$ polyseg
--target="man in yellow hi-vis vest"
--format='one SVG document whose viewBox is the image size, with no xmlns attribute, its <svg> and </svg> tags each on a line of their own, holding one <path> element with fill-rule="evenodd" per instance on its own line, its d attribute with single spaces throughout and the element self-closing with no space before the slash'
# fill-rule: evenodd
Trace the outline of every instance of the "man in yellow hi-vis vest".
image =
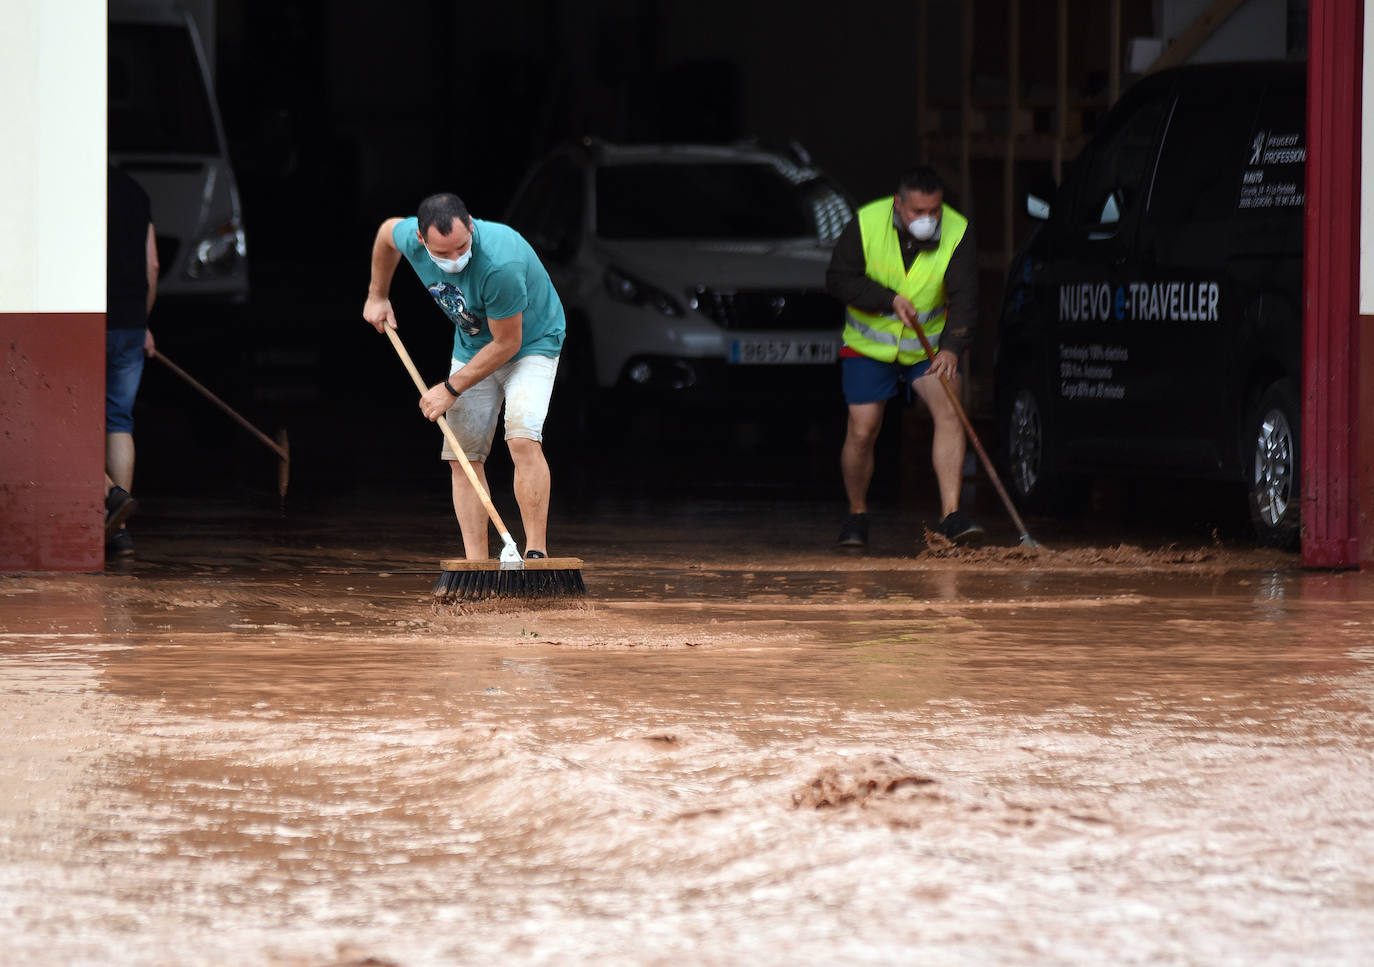
<svg viewBox="0 0 1374 967">
<path fill-rule="evenodd" d="M 864 547 L 868 537 L 867 494 L 874 470 L 874 450 L 886 403 L 904 387 L 915 391 L 931 412 L 934 429 L 932 459 L 939 490 L 942 517 L 936 529 L 951 541 L 966 542 L 982 537 L 983 529 L 958 507 L 966 438 L 957 411 L 936 381 L 943 375 L 958 392 L 960 355 L 970 344 L 976 316 L 977 280 L 976 249 L 967 219 L 944 202 L 944 185 L 935 170 L 921 165 L 904 174 L 894 196 L 865 204 L 839 237 L 827 273 L 827 289 L 847 306 L 841 358 L 843 389 L 848 408 L 847 432 L 841 455 L 841 468 L 851 511 L 839 534 L 842 546 Z M 936 353 L 928 360 L 912 323 L 920 323 Z"/>
</svg>

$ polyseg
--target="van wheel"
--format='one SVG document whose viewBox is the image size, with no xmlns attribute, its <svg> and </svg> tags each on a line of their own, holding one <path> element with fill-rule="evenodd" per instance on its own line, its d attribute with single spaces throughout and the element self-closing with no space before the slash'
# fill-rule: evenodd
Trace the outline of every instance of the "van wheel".
<svg viewBox="0 0 1374 967">
<path fill-rule="evenodd" d="M 1285 380 L 1272 384 L 1262 395 L 1249 417 L 1245 433 L 1247 480 L 1251 518 L 1259 541 L 1266 545 L 1289 550 L 1297 548 L 1300 535 L 1300 490 L 1299 411 L 1296 393 L 1291 383 Z"/>
<path fill-rule="evenodd" d="M 1027 510 L 1049 514 L 1073 513 L 1082 508 L 1087 496 L 1087 479 L 1078 476 L 1059 473 L 1046 449 L 1046 427 L 1043 407 L 1034 391 L 1021 387 L 1013 398 L 1005 422 L 1006 455 L 1012 494 Z"/>
</svg>

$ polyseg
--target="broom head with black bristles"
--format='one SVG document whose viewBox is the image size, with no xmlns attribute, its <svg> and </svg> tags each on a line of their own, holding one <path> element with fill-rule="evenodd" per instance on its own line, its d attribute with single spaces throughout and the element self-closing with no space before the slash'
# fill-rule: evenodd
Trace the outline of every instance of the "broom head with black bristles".
<svg viewBox="0 0 1374 967">
<path fill-rule="evenodd" d="M 494 598 L 542 599 L 585 595 L 586 589 L 581 570 L 583 562 L 577 558 L 537 558 L 524 560 L 514 566 L 495 560 L 448 559 L 441 561 L 441 573 L 433 589 L 433 595 L 437 603 L 452 604 L 483 601 Z"/>
</svg>

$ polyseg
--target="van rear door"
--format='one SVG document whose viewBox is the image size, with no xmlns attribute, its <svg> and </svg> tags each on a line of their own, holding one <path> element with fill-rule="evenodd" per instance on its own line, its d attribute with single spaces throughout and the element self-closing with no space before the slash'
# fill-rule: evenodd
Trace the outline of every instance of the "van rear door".
<svg viewBox="0 0 1374 967">
<path fill-rule="evenodd" d="M 1263 387 L 1283 378 L 1294 388 L 1301 386 L 1303 230 L 1306 149 L 1305 134 L 1306 104 L 1305 78 L 1299 69 L 1284 77 L 1273 77 L 1248 138 L 1242 186 L 1234 215 L 1238 227 L 1232 240 L 1230 270 L 1235 288 L 1237 339 L 1230 348 L 1238 373 L 1237 393 L 1230 403 L 1234 422 L 1239 424 Z M 1248 453 L 1237 453 L 1242 471 L 1246 468 Z"/>
</svg>

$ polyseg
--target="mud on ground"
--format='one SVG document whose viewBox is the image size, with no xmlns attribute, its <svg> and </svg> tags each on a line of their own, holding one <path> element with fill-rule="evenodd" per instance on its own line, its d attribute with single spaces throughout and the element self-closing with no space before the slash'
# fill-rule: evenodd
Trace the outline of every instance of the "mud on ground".
<svg viewBox="0 0 1374 967">
<path fill-rule="evenodd" d="M 38 965 L 427 965 L 476 963 L 783 964 L 839 959 L 868 963 L 1239 964 L 1358 963 L 1373 943 L 1374 588 L 1363 574 L 1302 572 L 1293 556 L 1207 539 L 1093 539 L 1035 528 L 1043 548 L 1023 548 L 1004 527 L 978 550 L 922 539 L 922 519 L 883 515 L 863 555 L 833 548 L 834 507 L 772 502 L 624 502 L 560 521 L 552 553 L 583 557 L 587 597 L 435 609 L 430 591 L 440 559 L 455 555 L 449 522 L 431 508 L 276 516 L 190 506 L 137 521 L 138 559 L 104 575 L 9 576 L 0 581 L 0 909 L 13 962 Z"/>
</svg>

